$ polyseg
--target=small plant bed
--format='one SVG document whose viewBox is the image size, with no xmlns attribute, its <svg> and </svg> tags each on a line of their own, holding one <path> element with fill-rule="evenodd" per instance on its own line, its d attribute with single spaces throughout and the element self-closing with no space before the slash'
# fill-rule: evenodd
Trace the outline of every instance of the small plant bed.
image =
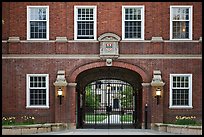
<svg viewBox="0 0 204 137">
<path fill-rule="evenodd" d="M 176 121 L 174 122 L 168 122 L 163 124 L 170 124 L 181 125 L 196 126 L 200 126 L 203 124 L 196 121 L 195 120 L 196 117 L 194 116 L 176 116 Z"/>
<path fill-rule="evenodd" d="M 42 123 L 36 123 L 34 120 L 36 119 L 32 116 L 22 116 L 21 118 L 21 122 L 16 122 L 16 117 L 12 116 L 8 117 L 2 117 L 2 126 L 14 126 L 27 125 L 40 124 L 44 124 Z"/>
</svg>

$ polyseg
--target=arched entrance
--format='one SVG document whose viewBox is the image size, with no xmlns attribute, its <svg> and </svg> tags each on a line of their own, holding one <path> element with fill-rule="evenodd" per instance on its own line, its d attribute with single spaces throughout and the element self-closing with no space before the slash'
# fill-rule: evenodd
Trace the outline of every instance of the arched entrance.
<svg viewBox="0 0 204 137">
<path fill-rule="evenodd" d="M 77 104 L 76 108 L 77 112 L 77 116 L 76 127 L 79 128 L 141 128 L 142 118 L 142 88 L 141 84 L 143 81 L 141 75 L 129 69 L 124 68 L 116 66 L 100 66 L 102 67 L 97 67 L 86 70 L 81 72 L 76 78 L 77 86 L 76 88 L 77 92 Z M 110 122 L 113 116 L 116 117 L 112 120 L 116 122 Z M 100 88 L 100 94 L 99 94 L 98 90 Z M 113 92 L 117 90 L 118 87 L 118 92 Z M 102 122 L 102 120 L 106 121 L 108 122 Z M 102 119 L 101 121 L 98 119 Z M 129 97 L 132 96 L 132 98 Z"/>
</svg>

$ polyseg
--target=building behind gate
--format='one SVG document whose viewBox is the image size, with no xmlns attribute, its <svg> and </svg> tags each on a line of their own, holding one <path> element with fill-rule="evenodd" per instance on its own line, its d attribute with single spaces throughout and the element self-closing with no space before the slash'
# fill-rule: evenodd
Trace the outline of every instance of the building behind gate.
<svg viewBox="0 0 204 137">
<path fill-rule="evenodd" d="M 113 128 L 117 126 L 120 128 L 125 128 L 124 124 L 129 123 L 134 126 L 127 126 L 127 128 L 151 128 L 156 123 L 162 123 L 173 122 L 179 117 L 194 117 L 196 121 L 202 122 L 202 2 L 2 2 L 2 116 L 7 117 L 15 117 L 17 122 L 22 121 L 21 116 L 31 116 L 35 117 L 35 122 L 58 123 L 58 122 L 67 123 L 72 128 L 79 128 L 94 127 L 99 124 L 100 118 L 106 117 L 109 122 L 101 125 L 106 128 Z M 117 117 L 122 117 L 123 122 L 117 122 L 120 124 L 115 125 L 110 122 L 113 115 Z"/>
</svg>

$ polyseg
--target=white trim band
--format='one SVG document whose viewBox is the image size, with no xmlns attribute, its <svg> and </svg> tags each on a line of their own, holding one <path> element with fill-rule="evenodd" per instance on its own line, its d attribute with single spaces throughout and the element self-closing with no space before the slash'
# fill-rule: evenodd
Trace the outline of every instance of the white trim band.
<svg viewBox="0 0 204 137">
<path fill-rule="evenodd" d="M 87 54 L 2 54 L 2 59 L 100 59 L 99 55 L 97 54 L 91 54 L 93 55 Z M 118 58 L 119 59 L 202 59 L 202 55 L 200 54 L 120 54 Z"/>
</svg>

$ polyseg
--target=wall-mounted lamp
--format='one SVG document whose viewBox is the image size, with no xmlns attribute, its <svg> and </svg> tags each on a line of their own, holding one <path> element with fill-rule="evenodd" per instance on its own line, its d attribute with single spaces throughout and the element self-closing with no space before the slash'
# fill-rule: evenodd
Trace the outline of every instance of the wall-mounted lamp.
<svg viewBox="0 0 204 137">
<path fill-rule="evenodd" d="M 157 106 L 159 103 L 159 99 L 161 96 L 161 89 L 159 88 L 156 89 L 156 93 L 155 97 L 157 100 Z"/>
<path fill-rule="evenodd" d="M 58 96 L 60 100 L 60 106 L 62 104 L 61 99 L 62 101 L 62 97 L 64 97 L 62 94 L 63 92 L 61 87 L 60 87 L 57 92 L 58 94 Z"/>
</svg>

